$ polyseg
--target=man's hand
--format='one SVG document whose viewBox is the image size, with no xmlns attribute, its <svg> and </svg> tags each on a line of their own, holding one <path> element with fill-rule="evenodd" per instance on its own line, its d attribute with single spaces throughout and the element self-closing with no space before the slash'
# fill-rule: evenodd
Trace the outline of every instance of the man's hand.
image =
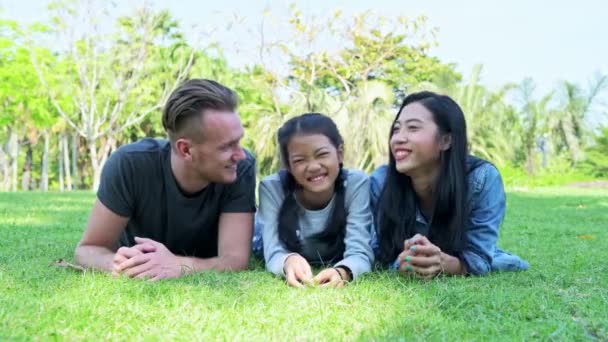
<svg viewBox="0 0 608 342">
<path fill-rule="evenodd" d="M 284 270 L 286 278 L 288 284 L 294 287 L 302 288 L 305 286 L 302 284 L 312 285 L 313 283 L 312 270 L 306 259 L 298 254 L 291 254 L 285 261 L 284 266 Z"/>
<path fill-rule="evenodd" d="M 114 260 L 119 262 L 114 271 L 118 274 L 124 274 L 132 278 L 139 278 L 148 279 L 152 281 L 168 278 L 176 278 L 190 272 L 191 266 L 187 264 L 186 259 L 177 256 L 170 252 L 164 244 L 150 239 L 136 237 L 134 242 L 138 243 L 134 247 L 123 249 L 120 254 L 117 252 Z"/>
<path fill-rule="evenodd" d="M 120 275 L 120 265 L 124 262 L 138 255 L 144 254 L 143 252 L 133 247 L 122 247 L 117 250 L 112 260 L 112 264 L 113 268 L 112 271 L 112 275 L 116 277 Z"/>
<path fill-rule="evenodd" d="M 119 266 L 121 264 L 129 259 L 141 254 L 154 252 L 156 249 L 153 244 L 147 243 L 142 243 L 136 245 L 132 247 L 122 247 L 118 249 L 113 258 L 112 263 L 113 266 L 112 273 L 113 276 L 119 276 L 120 274 Z"/>
<path fill-rule="evenodd" d="M 116 252 L 115 245 L 126 226 L 129 218 L 120 216 L 109 209 L 98 199 L 97 199 L 93 207 L 84 233 L 75 250 L 75 258 L 78 265 L 88 268 L 111 272 L 115 272 L 114 259 Z"/>
</svg>

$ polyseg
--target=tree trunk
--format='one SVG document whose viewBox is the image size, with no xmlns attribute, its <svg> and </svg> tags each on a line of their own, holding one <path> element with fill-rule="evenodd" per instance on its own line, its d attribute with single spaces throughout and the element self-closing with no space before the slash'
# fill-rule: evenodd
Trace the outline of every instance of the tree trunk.
<svg viewBox="0 0 608 342">
<path fill-rule="evenodd" d="M 79 177 L 78 168 L 78 146 L 79 136 L 77 132 L 73 132 L 72 137 L 72 157 L 71 155 L 72 161 L 71 159 L 72 167 L 72 174 L 74 181 L 74 188 L 77 189 L 78 187 L 78 181 Z"/>
<path fill-rule="evenodd" d="M 89 140 L 88 143 L 89 152 L 89 156 L 93 173 L 93 177 L 92 190 L 95 191 L 98 189 L 100 180 L 101 172 L 98 161 L 97 150 L 96 143 L 95 145 L 95 140 Z"/>
<path fill-rule="evenodd" d="M 68 137 L 67 134 L 62 134 L 61 139 L 62 143 L 59 145 L 62 145 L 63 157 L 62 159 L 60 155 L 60 164 L 63 163 L 63 168 L 65 176 L 66 186 L 67 190 L 70 191 L 72 190 L 72 182 L 70 170 L 69 147 Z"/>
<path fill-rule="evenodd" d="M 12 174 L 10 187 L 13 192 L 17 191 L 18 168 L 18 164 L 19 144 L 17 134 L 12 130 L 10 134 L 10 158 L 11 168 Z"/>
<path fill-rule="evenodd" d="M 63 137 L 61 136 L 58 140 L 58 159 L 57 157 L 58 165 L 59 187 L 59 191 L 62 192 L 65 190 L 64 187 L 64 175 L 63 154 L 64 147 L 63 146 Z"/>
<path fill-rule="evenodd" d="M 43 191 L 48 191 L 48 185 L 49 181 L 48 176 L 48 165 L 49 143 L 49 139 L 50 139 L 48 130 L 45 130 L 43 134 L 44 138 L 44 148 L 43 152 L 42 165 L 40 185 L 40 190 Z"/>
<path fill-rule="evenodd" d="M 93 181 L 92 190 L 97 191 L 100 183 L 101 173 L 115 140 L 112 136 L 108 136 L 105 141 L 100 142 L 102 145 L 98 151 L 97 147 L 94 140 L 89 140 L 89 154 L 91 159 L 91 163 L 93 171 Z"/>
<path fill-rule="evenodd" d="M 23 166 L 23 170 L 21 182 L 21 190 L 26 191 L 30 190 L 31 182 L 31 173 L 33 161 L 33 153 L 31 145 L 31 143 L 28 143 L 25 162 Z"/>
<path fill-rule="evenodd" d="M 9 179 L 9 171 L 7 154 L 5 152 L 5 148 L 6 144 L 2 146 L 0 146 L 0 165 L 2 177 L 2 180 L 0 184 L 0 190 L 5 191 L 7 191 L 9 187 L 8 183 Z"/>
<path fill-rule="evenodd" d="M 528 146 L 526 149 L 526 170 L 529 176 L 533 175 L 535 171 L 534 160 L 533 152 L 533 148 Z"/>
<path fill-rule="evenodd" d="M 582 159 L 583 153 L 579 143 L 579 140 L 575 133 L 573 125 L 569 118 L 561 122 L 562 131 L 563 129 L 565 139 L 568 146 L 573 165 L 575 165 Z"/>
</svg>

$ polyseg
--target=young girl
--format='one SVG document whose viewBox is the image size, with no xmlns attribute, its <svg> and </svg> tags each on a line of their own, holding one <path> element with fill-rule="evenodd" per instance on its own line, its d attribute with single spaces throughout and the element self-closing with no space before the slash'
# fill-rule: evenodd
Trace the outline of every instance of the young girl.
<svg viewBox="0 0 608 342">
<path fill-rule="evenodd" d="M 284 169 L 263 179 L 259 187 L 259 208 L 253 245 L 254 253 L 259 254 L 262 245 L 267 270 L 275 274 L 285 276 L 289 285 L 296 287 L 316 283 L 324 287 L 342 287 L 345 283 L 370 270 L 373 259 L 373 252 L 370 245 L 371 237 L 372 216 L 369 204 L 369 181 L 367 175 L 360 171 L 343 169 L 342 165 L 343 155 L 343 140 L 334 122 L 323 114 L 309 113 L 290 119 L 278 130 L 278 142 Z M 327 267 L 313 277 L 311 265 L 318 265 Z"/>
<path fill-rule="evenodd" d="M 429 92 L 419 92 L 406 97 L 391 128 L 389 165 L 378 168 L 371 176 L 371 197 L 378 242 L 375 247 L 378 260 L 387 265 L 391 264 L 402 272 L 417 275 L 424 278 L 431 278 L 441 273 L 452 275 L 481 275 L 494 270 L 521 270 L 529 268 L 527 262 L 497 248 L 498 231 L 505 212 L 505 196 L 500 174 L 492 164 L 468 154 L 466 127 L 464 115 L 458 104 L 448 97 Z"/>
</svg>

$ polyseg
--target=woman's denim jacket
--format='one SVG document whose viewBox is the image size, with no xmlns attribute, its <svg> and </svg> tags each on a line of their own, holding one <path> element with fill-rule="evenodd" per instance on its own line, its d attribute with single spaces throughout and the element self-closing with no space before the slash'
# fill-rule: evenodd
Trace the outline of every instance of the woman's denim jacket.
<svg viewBox="0 0 608 342">
<path fill-rule="evenodd" d="M 505 213 L 505 193 L 499 172 L 493 165 L 487 162 L 482 163 L 468 174 L 468 183 L 469 189 L 467 198 L 471 212 L 465 232 L 466 243 L 464 249 L 457 256 L 465 266 L 468 274 L 477 275 L 482 275 L 492 271 L 513 271 L 524 270 L 529 267 L 528 263 L 520 258 L 497 248 L 497 241 L 499 233 L 499 228 Z M 377 169 L 372 173 L 370 181 L 371 191 L 371 207 L 374 213 L 374 226 L 378 227 L 377 221 L 378 203 L 388 169 L 386 165 Z M 428 223 L 417 207 L 416 216 L 417 231 L 428 233 Z M 374 250 L 378 255 L 377 229 L 374 229 L 374 238 L 372 242 Z M 397 259 L 392 266 L 396 268 L 400 263 Z M 468 159 L 467 163 L 473 163 L 472 159 Z"/>
</svg>

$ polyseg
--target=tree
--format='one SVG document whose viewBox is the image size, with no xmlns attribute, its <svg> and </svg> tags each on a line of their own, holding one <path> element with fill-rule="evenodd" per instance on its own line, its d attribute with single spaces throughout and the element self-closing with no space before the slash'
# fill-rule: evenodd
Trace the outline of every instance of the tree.
<svg viewBox="0 0 608 342">
<path fill-rule="evenodd" d="M 608 127 L 603 127 L 595 138 L 595 144 L 586 151 L 586 158 L 582 164 L 582 169 L 595 177 L 608 178 Z"/>
<path fill-rule="evenodd" d="M 505 95 L 513 89 L 513 85 L 508 84 L 495 91 L 490 91 L 480 83 L 480 77 L 482 70 L 482 65 L 475 65 L 467 80 L 461 83 L 441 82 L 437 84 L 430 82 L 423 82 L 417 86 L 416 90 L 426 89 L 450 96 L 459 104 L 465 115 L 470 152 L 474 155 L 493 162 L 500 166 L 506 164 L 514 159 L 515 155 L 521 144 L 517 129 L 518 123 L 517 115 L 514 108 L 506 103 Z"/>
<path fill-rule="evenodd" d="M 556 146 L 566 148 L 569 152 L 572 165 L 575 165 L 584 158 L 583 150 L 586 143 L 584 140 L 586 136 L 590 136 L 587 119 L 588 114 L 601 95 L 608 86 L 608 74 L 604 75 L 597 75 L 590 82 L 587 90 L 584 90 L 579 86 L 573 83 L 565 81 L 561 83 L 558 93 L 561 102 L 556 114 L 551 122 L 551 127 L 556 139 Z"/>
<path fill-rule="evenodd" d="M 54 63 L 41 63 L 38 50 L 32 50 L 31 56 L 41 82 L 45 87 L 57 112 L 85 141 L 93 174 L 92 189 L 98 188 L 102 168 L 112 148 L 116 145 L 117 135 L 125 129 L 140 122 L 148 115 L 159 110 L 170 92 L 186 77 L 194 59 L 194 51 L 185 43 L 176 23 L 166 11 L 154 13 L 147 7 L 139 8 L 131 15 L 119 18 L 114 32 L 105 33 L 99 25 L 99 19 L 109 20 L 109 16 L 95 7 L 96 3 L 88 2 L 84 8 L 76 8 L 73 4 L 57 3 L 52 6 L 55 30 L 50 33 L 68 43 Z M 72 105 L 59 100 L 66 96 L 74 96 Z M 54 69 L 62 65 L 67 73 L 54 73 Z M 62 84 L 60 89 L 52 87 L 52 84 Z M 167 52 L 172 58 L 161 59 Z"/>
<path fill-rule="evenodd" d="M 277 59 L 272 53 L 277 53 L 288 61 L 289 69 L 286 76 L 262 65 L 262 69 L 267 70 L 265 77 L 272 86 L 266 93 L 274 105 L 265 107 L 265 116 L 255 124 L 256 152 L 263 161 L 272 160 L 269 165 L 278 166 L 275 139 L 276 130 L 288 118 L 306 112 L 321 112 L 329 115 L 336 121 L 347 142 L 347 165 L 370 171 L 379 164 L 386 162 L 388 150 L 388 135 L 390 124 L 403 93 L 419 82 L 451 78 L 455 80 L 460 77 L 451 66 L 442 64 L 436 59 L 426 55 L 428 49 L 434 42 L 434 30 L 425 28 L 426 18 L 422 17 L 411 20 L 401 17 L 395 20 L 376 16 L 371 13 L 364 13 L 354 17 L 353 21 L 343 20 L 344 25 L 340 25 L 341 11 L 321 20 L 305 19 L 297 7 L 293 6 L 289 20 L 291 36 L 287 40 L 269 43 L 267 39 L 261 39 L 262 61 Z M 332 48 L 320 48 L 327 32 L 340 38 Z"/>
<path fill-rule="evenodd" d="M 23 38 L 28 34 L 17 23 L 10 21 L 4 21 L 0 43 L 0 117 L 6 141 L 3 155 L 8 155 L 8 162 L 2 160 L 5 189 L 10 187 L 14 192 L 17 188 L 18 178 L 18 166 L 20 145 L 26 144 L 26 155 L 22 178 L 22 188 L 27 191 L 30 187 L 31 180 L 33 153 L 32 149 L 41 134 L 45 136 L 45 142 L 48 142 L 48 134 L 44 134 L 46 128 L 55 124 L 57 120 L 56 115 L 46 95 L 38 86 L 38 79 L 29 58 L 29 49 L 23 45 Z M 46 174 L 43 167 L 43 181 L 41 185 L 43 190 L 47 188 Z M 11 176 L 8 182 L 7 164 L 10 164 Z M 42 160 L 48 160 L 46 153 Z M 48 53 L 47 57 L 52 58 Z"/>
<path fill-rule="evenodd" d="M 552 112 L 549 108 L 549 102 L 553 99 L 554 93 L 550 92 L 537 101 L 534 98 L 535 85 L 532 79 L 526 78 L 517 88 L 520 103 L 523 104 L 519 114 L 519 123 L 518 127 L 521 132 L 522 145 L 525 155 L 526 169 L 529 175 L 533 175 L 536 169 L 534 158 L 534 153 L 538 145 L 540 145 L 543 153 L 543 167 L 547 167 L 546 155 L 547 143 L 544 137 L 546 130 L 548 118 Z"/>
</svg>

